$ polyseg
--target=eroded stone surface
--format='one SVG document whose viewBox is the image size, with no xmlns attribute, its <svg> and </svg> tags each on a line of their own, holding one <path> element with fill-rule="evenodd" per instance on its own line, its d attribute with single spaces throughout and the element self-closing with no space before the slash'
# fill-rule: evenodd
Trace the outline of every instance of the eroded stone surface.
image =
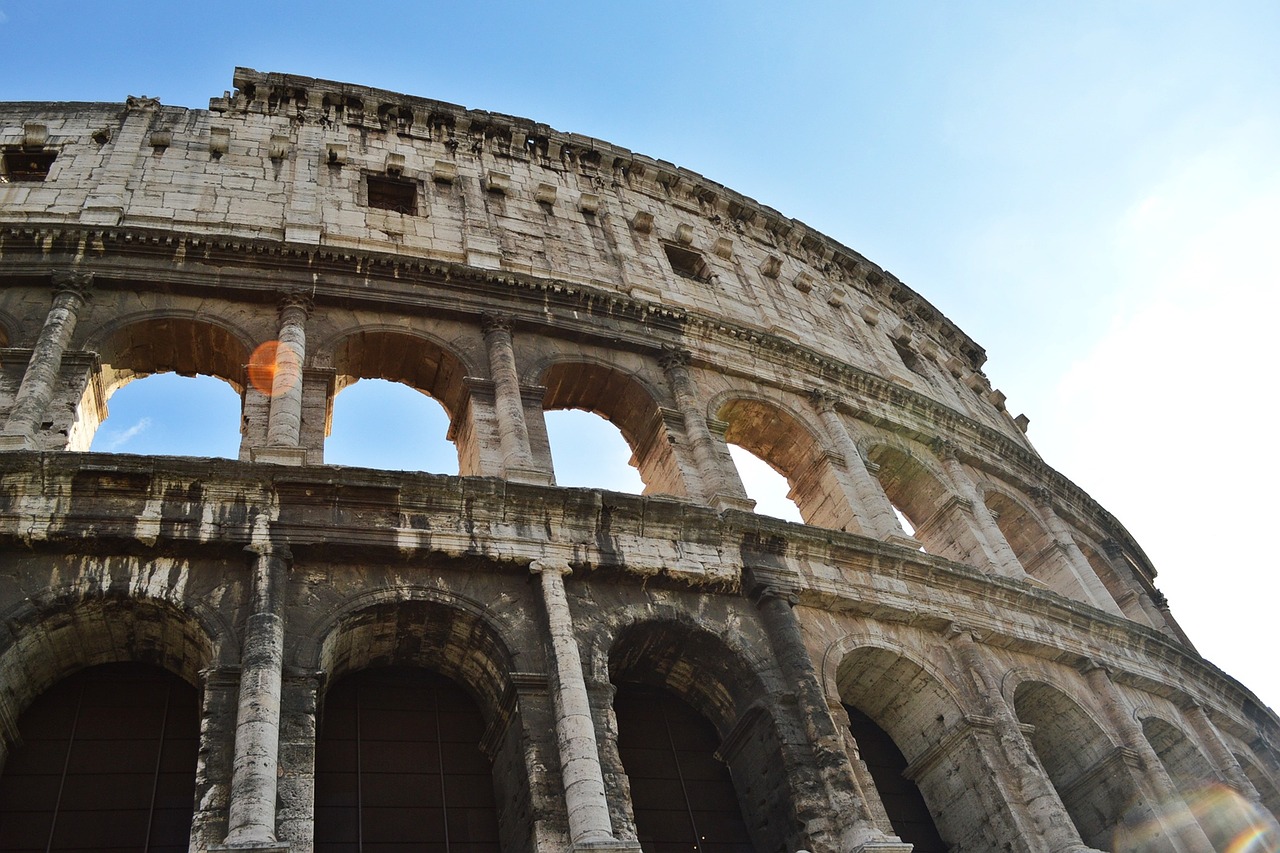
<svg viewBox="0 0 1280 853">
<path fill-rule="evenodd" d="M 0 758 L 21 747 L 17 721 L 36 696 L 78 668 L 122 659 L 161 665 L 202 689 L 201 736 L 191 847 L 312 848 L 317 734 L 327 688 L 346 674 L 389 664 L 428 667 L 460 683 L 481 709 L 504 852 L 637 848 L 636 817 L 612 708 L 615 684 L 638 682 L 672 691 L 713 725 L 756 850 L 906 850 L 848 725 L 848 707 L 868 716 L 895 742 L 944 842 L 952 851 L 1223 848 L 1224 824 L 1186 811 L 1213 784 L 1258 810 L 1280 811 L 1280 721 L 1242 687 L 1201 659 L 1170 615 L 1145 554 L 1113 517 L 1040 459 L 981 371 L 983 351 L 915 292 L 850 249 L 696 174 L 605 143 L 518 119 L 357 86 L 237 69 L 235 93 L 192 111 L 133 97 L 125 104 L 0 104 L 0 149 L 41 153 L 48 175 L 0 183 L 0 458 Z M 85 454 L 113 391 L 133 378 L 163 371 L 218 376 L 242 395 L 242 443 L 239 461 Z M 436 398 L 448 412 L 462 476 L 377 472 L 322 464 L 333 395 L 362 377 L 399 381 Z M 632 448 L 645 496 L 556 487 L 543 411 L 584 408 L 612 420 Z M 753 451 L 786 475 L 806 526 L 754 516 L 727 451 L 730 442 Z M 270 340 L 290 345 L 263 364 L 251 354 Z"/>
</svg>

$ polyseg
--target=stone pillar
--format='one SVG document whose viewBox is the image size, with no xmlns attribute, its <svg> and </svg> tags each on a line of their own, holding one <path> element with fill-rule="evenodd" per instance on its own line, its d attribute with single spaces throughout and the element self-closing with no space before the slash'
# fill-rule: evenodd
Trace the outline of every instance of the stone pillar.
<svg viewBox="0 0 1280 853">
<path fill-rule="evenodd" d="M 1261 796 L 1209 718 L 1202 705 L 1189 698 L 1179 706 L 1198 738 L 1207 748 L 1215 768 L 1229 785 L 1253 802 L 1260 802 Z"/>
<path fill-rule="evenodd" d="M 1007 771 L 1015 789 L 1020 792 L 1036 836 L 1044 840 L 1047 849 L 1051 851 L 1071 851 L 1090 850 L 1083 842 L 1059 795 L 1023 733 L 1020 722 L 1000 691 L 999 682 L 981 649 L 967 629 L 953 624 L 947 637 L 962 666 L 974 680 L 973 686 L 978 691 L 976 698 L 991 721 L 1002 753 L 1000 763 Z"/>
<path fill-rule="evenodd" d="M 305 463 L 305 450 L 300 445 L 303 392 L 303 366 L 306 350 L 305 324 L 312 307 L 311 299 L 303 293 L 291 293 L 282 298 L 279 304 L 279 327 L 272 384 L 267 434 L 267 447 L 254 457 L 261 461 L 299 465 Z"/>
<path fill-rule="evenodd" d="M 94 273 L 76 270 L 60 270 L 53 273 L 52 280 L 54 291 L 53 302 L 41 329 L 0 439 L 0 449 L 35 449 L 37 436 L 57 387 L 64 357 L 75 330 L 79 311 L 84 306 Z"/>
<path fill-rule="evenodd" d="M 1014 552 L 957 456 L 954 446 L 947 442 L 939 442 L 936 448 L 946 471 L 960 495 L 970 506 L 977 528 L 976 533 L 987 548 L 989 559 L 999 574 L 1012 578 L 1025 579 L 1028 575 Z"/>
<path fill-rule="evenodd" d="M 801 625 L 793 609 L 798 596 L 769 576 L 778 574 L 771 569 L 748 569 L 748 580 L 770 644 L 785 680 L 795 691 L 798 715 L 802 721 L 819 777 L 830 806 L 830 815 L 839 817 L 825 828 L 840 853 L 859 851 L 897 851 L 908 853 L 911 846 L 881 832 L 856 780 L 840 733 L 837 729 L 804 641 Z M 804 830 L 812 836 L 818 828 L 811 824 Z"/>
<path fill-rule="evenodd" d="M 688 368 L 691 358 L 690 353 L 683 350 L 669 349 L 661 356 L 660 361 L 683 421 L 684 429 L 701 481 L 692 492 L 715 508 L 751 509 L 746 503 L 746 493 L 735 471 L 729 472 L 721 465 L 715 444 L 700 405 L 698 395 Z"/>
<path fill-rule="evenodd" d="M 1069 528 L 1053 508 L 1051 495 L 1048 489 L 1036 488 L 1031 490 L 1031 495 L 1036 504 L 1037 511 L 1056 542 L 1065 554 L 1068 564 L 1091 603 L 1100 609 L 1119 616 L 1125 616 L 1118 604 L 1110 594 L 1076 542 Z"/>
<path fill-rule="evenodd" d="M 510 319 L 486 314 L 481 320 L 488 354 L 491 377 L 494 383 L 495 405 L 503 460 L 504 476 L 508 479 L 526 482 L 544 482 L 535 472 L 528 430 L 524 415 L 522 394 L 514 354 Z"/>
<path fill-rule="evenodd" d="M 612 845 L 614 841 L 588 694 L 562 576 L 572 572 L 567 563 L 553 560 L 535 560 L 530 567 L 531 572 L 540 576 L 552 653 L 551 663 L 555 678 L 553 691 L 560 764 L 571 837 L 574 847 Z"/>
<path fill-rule="evenodd" d="M 845 458 L 845 464 L 858 505 L 857 510 L 867 535 L 885 541 L 893 541 L 915 548 L 920 544 L 905 533 L 882 486 L 869 470 L 837 409 L 838 398 L 829 392 L 817 389 L 812 392 L 811 400 L 836 448 Z"/>
<path fill-rule="evenodd" d="M 1102 553 L 1117 577 L 1135 592 L 1137 605 L 1148 623 L 1158 631 L 1178 639 L 1176 634 L 1169 628 L 1147 589 L 1148 585 L 1138 581 L 1136 570 L 1129 564 L 1124 554 L 1124 547 L 1114 539 L 1106 539 L 1101 544 Z M 1138 582 L 1139 586 L 1133 586 L 1133 582 Z"/>
<path fill-rule="evenodd" d="M 1111 679 L 1107 668 L 1090 660 L 1080 667 L 1093 694 L 1103 708 L 1108 720 L 1122 740 L 1122 745 L 1137 755 L 1142 771 L 1142 782 L 1149 801 L 1156 805 L 1155 810 L 1167 837 L 1182 850 L 1194 853 L 1209 853 L 1215 849 L 1200 825 L 1190 814 L 1173 780 L 1133 715 L 1133 711 Z M 1172 812 L 1175 805 L 1182 805 L 1182 817 Z"/>
<path fill-rule="evenodd" d="M 276 836 L 276 809 L 284 632 L 279 596 L 287 563 L 292 557 L 286 548 L 268 543 L 250 546 L 247 550 L 255 555 L 252 572 L 250 612 L 247 620 L 242 647 L 240 680 L 226 848 L 287 849 L 288 845 L 278 842 Z"/>
</svg>

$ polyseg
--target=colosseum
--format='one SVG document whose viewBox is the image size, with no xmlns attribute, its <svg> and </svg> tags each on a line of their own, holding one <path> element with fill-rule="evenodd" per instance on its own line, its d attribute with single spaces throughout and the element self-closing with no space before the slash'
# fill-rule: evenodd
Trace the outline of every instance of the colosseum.
<svg viewBox="0 0 1280 853">
<path fill-rule="evenodd" d="M 0 104 L 0 850 L 738 853 L 1280 850 L 1280 718 L 1199 654 L 1171 616 L 1144 551 L 1115 518 L 1042 460 L 983 372 L 984 350 L 909 287 L 855 251 L 751 199 L 675 165 L 528 120 L 342 83 L 237 68 L 232 90 L 197 111 L 134 96 L 123 103 Z M 239 459 L 88 453 L 115 390 L 162 372 L 217 377 L 241 397 Z M 333 466 L 323 456 L 336 394 L 361 379 L 393 380 L 432 397 L 447 411 L 459 476 Z M 583 409 L 609 420 L 628 442 L 644 495 L 557 486 L 544 414 Z M 741 446 L 784 475 L 804 524 L 756 515 L 727 449 Z"/>
</svg>

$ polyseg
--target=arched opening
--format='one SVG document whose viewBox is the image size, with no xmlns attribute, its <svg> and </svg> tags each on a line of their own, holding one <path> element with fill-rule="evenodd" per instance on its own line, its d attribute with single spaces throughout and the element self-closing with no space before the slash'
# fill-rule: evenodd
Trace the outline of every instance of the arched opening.
<svg viewBox="0 0 1280 853">
<path fill-rule="evenodd" d="M 941 478 L 911 453 L 886 445 L 874 445 L 867 450 L 867 459 L 875 468 L 876 476 L 895 511 L 905 521 L 904 530 L 918 539 L 925 552 L 972 565 L 984 564 L 986 559 L 983 549 L 973 532 L 968 518 Z"/>
<path fill-rule="evenodd" d="M 715 755 L 720 742 L 714 727 L 690 706 L 665 690 L 625 682 L 618 686 L 614 701 L 620 758 L 629 781 L 637 837 L 646 853 L 750 853 L 753 849 L 728 769 Z"/>
<path fill-rule="evenodd" d="M 491 764 L 479 747 L 485 728 L 475 702 L 451 680 L 421 668 L 392 667 L 364 670 L 345 677 L 327 691 L 317 741 L 315 789 L 315 850 L 319 853 L 344 853 L 348 851 L 397 851 L 409 848 L 474 853 L 497 853 L 499 833 Z"/>
<path fill-rule="evenodd" d="M 1238 753 L 1233 753 L 1246 776 L 1260 795 L 1262 805 L 1269 811 L 1273 820 L 1280 820 L 1280 789 L 1254 761 Z"/>
<path fill-rule="evenodd" d="M 1260 813 L 1256 807 L 1220 781 L 1216 771 L 1198 747 L 1177 727 L 1153 715 L 1142 719 L 1142 731 L 1192 814 L 1216 850 L 1250 849 L 1269 849 L 1263 844 L 1267 838 L 1277 839 L 1275 822 Z"/>
<path fill-rule="evenodd" d="M 130 380 L 117 386 L 109 401 L 109 416 L 96 431 L 89 449 L 95 452 L 237 458 L 241 441 L 240 428 L 241 399 L 239 393 L 229 383 L 211 376 L 182 376 L 175 373 L 163 373 Z"/>
<path fill-rule="evenodd" d="M 754 512 L 786 520 L 804 523 L 799 507 L 791 497 L 791 489 L 786 477 L 773 468 L 765 461 L 739 445 L 731 444 L 728 449 L 748 497 L 755 502 Z"/>
<path fill-rule="evenodd" d="M 894 833 L 903 841 L 913 845 L 913 853 L 947 853 L 947 847 L 942 840 L 918 786 L 904 774 L 908 767 L 907 761 L 890 736 L 870 718 L 857 709 L 846 705 L 845 710 L 850 722 L 850 730 L 857 744 L 859 755 L 871 776 Z"/>
<path fill-rule="evenodd" d="M 376 417 L 381 413 L 380 423 L 366 426 L 394 436 L 394 446 L 382 449 L 361 446 L 365 441 L 359 434 L 353 435 L 350 444 L 333 446 L 340 460 L 348 452 L 362 454 L 360 458 L 390 460 L 372 467 L 404 468 L 407 458 L 423 459 L 423 451 L 430 466 L 418 470 L 453 471 L 472 476 L 481 472 L 478 442 L 475 438 L 465 367 L 456 356 L 434 341 L 399 332 L 373 330 L 357 332 L 344 339 L 334 352 L 334 411 L 341 398 L 346 411 L 341 418 L 355 420 L 358 431 L 361 413 Z M 443 408 L 448 425 L 443 435 L 456 446 L 456 466 L 442 464 L 447 453 L 438 443 L 434 449 L 422 436 L 440 433 L 434 409 L 395 387 L 394 382 L 428 396 Z M 351 389 L 355 396 L 346 396 L 343 389 L 369 379 L 385 381 Z M 331 411 L 325 434 L 331 434 L 337 415 Z M 425 424 L 412 419 L 426 417 Z"/>
<path fill-rule="evenodd" d="M 114 421 L 101 438 L 97 437 L 103 413 L 82 402 L 69 435 L 69 449 L 226 457 L 236 458 L 240 450 L 244 369 L 249 359 L 248 348 L 236 334 L 219 325 L 184 316 L 159 316 L 131 322 L 110 331 L 102 340 L 88 342 L 100 352 L 102 393 Z"/>
<path fill-rule="evenodd" d="M 546 389 L 543 405 L 558 484 L 608 488 L 623 491 L 688 496 L 685 479 L 669 439 L 666 424 L 653 393 L 635 377 L 616 368 L 585 362 L 560 362 L 549 367 L 540 378 Z M 601 417 L 616 429 L 611 431 L 580 415 L 556 412 L 552 410 L 581 410 Z M 608 464 L 609 473 L 599 470 L 600 463 Z M 615 438 L 620 433 L 621 445 Z"/>
<path fill-rule="evenodd" d="M 1020 721 L 1032 727 L 1029 741 L 1085 844 L 1096 849 L 1111 849 L 1113 836 L 1127 824 L 1134 825 L 1145 817 L 1126 814 L 1125 809 L 1134 801 L 1137 791 L 1121 753 L 1100 728 L 1079 706 L 1060 691 L 1043 683 L 1027 681 L 1018 686 L 1014 698 L 1015 711 Z"/>
<path fill-rule="evenodd" d="M 410 470 L 446 474 L 458 474 L 458 449 L 448 440 L 449 418 L 444 408 L 433 398 L 401 383 L 379 379 L 364 379 L 346 386 L 334 399 L 330 430 L 325 442 L 325 463 L 391 470 Z"/>
<path fill-rule="evenodd" d="M 988 491 L 983 499 L 999 529 L 1028 574 L 1055 592 L 1078 601 L 1092 602 L 1074 571 L 1068 558 L 1038 518 L 1021 504 L 996 491 Z"/>
<path fill-rule="evenodd" d="M 785 753 L 771 716 L 758 703 L 767 692 L 750 665 L 726 646 L 722 637 L 706 629 L 672 621 L 637 623 L 626 628 L 611 645 L 608 661 L 609 677 L 617 689 L 613 710 L 619 738 L 620 770 L 629 778 L 634 769 L 639 779 L 640 800 L 631 804 L 637 832 L 654 833 L 656 849 L 689 851 L 696 842 L 708 851 L 795 849 L 803 846 L 791 792 L 791 758 Z M 698 775 L 721 780 L 712 784 L 687 784 L 687 796 L 669 776 L 686 766 L 677 751 L 683 742 L 692 750 L 687 768 Z M 688 828 L 696 824 L 706 839 L 690 837 Z M 718 773 L 726 773 L 732 784 L 727 788 Z M 751 843 L 742 845 L 742 826 Z M 715 827 L 716 835 L 703 831 Z"/>
<path fill-rule="evenodd" d="M 450 602 L 417 599 L 381 602 L 344 615 L 320 642 L 317 664 L 332 680 L 321 704 L 320 735 L 327 743 L 317 743 L 317 774 L 338 774 L 316 786 L 316 811 L 332 810 L 316 828 L 317 850 L 356 850 L 362 838 L 365 849 L 393 850 L 390 846 L 392 827 L 414 822 L 403 834 L 426 844 L 412 849 L 445 850 L 443 835 L 436 834 L 428 844 L 418 823 L 425 822 L 439 832 L 449 831 L 449 846 L 462 851 L 529 848 L 530 774 L 529 734 L 523 727 L 521 702 L 511 703 L 511 654 L 490 623 L 478 611 Z M 402 774 L 423 774 L 422 766 L 436 767 L 434 788 L 448 798 L 445 806 L 407 789 L 423 780 Z M 456 767 L 469 768 L 457 778 L 441 780 L 437 764 L 422 765 L 433 749 L 445 759 L 444 774 Z M 351 795 L 366 768 L 373 775 L 369 799 Z M 378 714 L 356 720 L 355 714 L 365 714 L 365 699 Z M 452 760 L 456 751 L 467 754 L 465 765 Z M 390 823 L 376 828 L 367 822 L 386 819 Z"/>
<path fill-rule="evenodd" d="M 155 666 L 114 662 L 85 669 L 55 684 L 27 708 L 17 723 L 22 742 L 8 757 L 0 781 L 0 850 L 132 850 L 153 853 L 187 850 L 190 842 L 199 736 L 199 706 L 195 689 L 180 678 Z"/>
<path fill-rule="evenodd" d="M 634 457 L 620 431 L 604 418 L 581 410 L 560 410 L 546 413 L 546 425 L 557 486 L 596 488 L 640 494 L 645 487 L 634 464 Z"/>
<path fill-rule="evenodd" d="M 832 529 L 861 532 L 861 526 L 823 445 L 804 423 L 778 406 L 759 400 L 739 398 L 727 400 L 719 407 L 715 417 L 726 423 L 725 441 L 732 445 L 736 445 L 764 462 L 785 479 L 788 485 L 787 498 L 793 502 L 803 523 Z M 746 484 L 750 469 L 738 469 Z M 744 457 L 734 455 L 735 464 Z"/>
<path fill-rule="evenodd" d="M 947 756 L 912 767 L 911 763 L 932 752 L 964 718 L 959 709 L 939 683 L 918 664 L 892 650 L 866 646 L 848 652 L 836 670 L 837 691 L 849 718 L 850 732 L 857 746 L 850 760 L 861 760 L 870 774 L 894 833 L 924 853 L 959 845 L 963 849 L 1001 849 L 998 840 L 991 834 L 993 821 L 984 819 L 986 806 L 979 799 L 977 778 L 959 787 L 961 800 L 969 805 L 939 810 L 930 803 L 950 803 L 956 796 L 957 785 L 951 776 L 970 765 L 959 756 Z M 956 749 L 964 749 L 967 739 L 952 739 Z"/>
<path fill-rule="evenodd" d="M 1131 620 L 1152 627 L 1157 627 L 1147 612 L 1143 609 L 1140 592 L 1131 581 L 1127 582 L 1121 578 L 1110 562 L 1089 545 L 1076 541 L 1078 546 L 1092 569 L 1101 581 L 1107 592 L 1120 608 L 1122 613 Z"/>
</svg>

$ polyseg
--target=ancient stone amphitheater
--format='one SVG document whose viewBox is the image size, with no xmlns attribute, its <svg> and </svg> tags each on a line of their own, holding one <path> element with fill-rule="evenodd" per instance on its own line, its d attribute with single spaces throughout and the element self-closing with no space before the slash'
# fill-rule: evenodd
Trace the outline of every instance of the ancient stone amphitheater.
<svg viewBox="0 0 1280 853">
<path fill-rule="evenodd" d="M 1276 850 L 1280 791 L 1280 720 L 1243 687 L 1200 657 L 1169 614 L 1146 555 L 1115 518 L 1041 460 L 982 372 L 984 351 L 913 290 L 853 250 L 738 193 L 671 164 L 526 120 L 352 85 L 237 69 L 233 92 L 196 111 L 155 102 L 0 104 L 0 443 L 0 850 L 578 851 L 848 853 L 862 851 Z M 166 371 L 219 377 L 242 395 L 239 460 L 87 453 L 114 390 L 137 378 Z M 393 379 L 431 396 L 447 409 L 461 476 L 326 466 L 323 446 L 336 393 L 362 378 Z M 629 442 L 645 495 L 557 487 L 543 412 L 568 407 L 602 414 Z M 804 525 L 754 515 L 727 446 L 746 448 L 786 476 Z"/>
</svg>

